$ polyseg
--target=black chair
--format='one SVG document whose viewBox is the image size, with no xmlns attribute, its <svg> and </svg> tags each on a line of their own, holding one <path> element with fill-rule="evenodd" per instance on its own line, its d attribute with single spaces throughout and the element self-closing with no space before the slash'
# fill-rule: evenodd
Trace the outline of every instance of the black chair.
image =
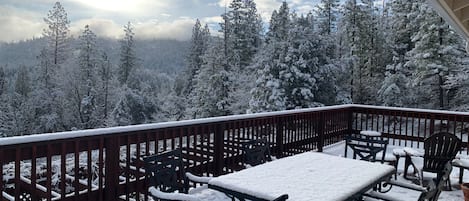
<svg viewBox="0 0 469 201">
<path fill-rule="evenodd" d="M 182 151 L 179 149 L 169 151 L 149 156 L 144 158 L 146 179 L 149 186 L 150 195 L 156 200 L 166 201 L 167 200 L 181 200 L 182 197 L 185 200 L 199 200 L 195 196 L 187 194 L 189 190 L 189 180 L 190 180 L 196 183 L 208 183 L 209 177 L 199 177 L 191 174 L 185 171 L 182 155 Z"/>
<path fill-rule="evenodd" d="M 345 137 L 345 141 L 346 143 L 344 156 L 347 157 L 347 150 L 349 146 L 353 152 L 353 159 L 357 159 L 357 155 L 362 160 L 370 161 L 372 162 L 379 161 L 383 163 L 385 161 L 385 157 L 388 141 L 383 139 L 371 138 L 367 138 L 366 136 L 358 135 L 350 135 Z M 377 158 L 379 152 L 381 152 L 380 158 Z"/>
<path fill-rule="evenodd" d="M 440 195 L 440 194 L 444 187 L 444 185 L 449 179 L 450 174 L 452 170 L 452 166 L 450 162 L 447 162 L 443 167 L 443 168 L 436 178 L 433 178 L 430 182 L 426 187 L 422 187 L 422 186 L 409 183 L 405 183 L 394 180 L 391 180 L 387 183 L 393 186 L 398 186 L 404 188 L 421 192 L 420 197 L 419 195 L 418 201 L 437 201 Z M 375 191 L 372 191 L 364 195 L 366 196 L 381 200 L 390 201 L 394 201 L 398 199 L 396 199 L 385 194 L 379 193 Z"/>
<path fill-rule="evenodd" d="M 458 152 L 460 151 L 462 144 L 461 140 L 456 136 L 450 133 L 442 132 L 432 135 L 424 140 L 424 152 L 423 157 L 412 153 L 407 150 L 405 150 L 410 156 L 408 157 L 410 165 L 413 167 L 417 174 L 419 181 L 420 185 L 424 185 L 423 182 L 423 171 L 427 172 L 436 173 L 437 177 L 441 177 L 442 172 L 447 164 L 453 160 Z M 405 173 L 407 173 L 407 166 L 405 169 Z"/>
<path fill-rule="evenodd" d="M 247 164 L 251 166 L 255 166 L 272 160 L 271 154 L 270 151 L 270 146 L 268 142 L 265 138 L 261 138 L 259 139 L 251 140 L 242 143 L 242 147 L 244 158 L 244 164 Z"/>
</svg>

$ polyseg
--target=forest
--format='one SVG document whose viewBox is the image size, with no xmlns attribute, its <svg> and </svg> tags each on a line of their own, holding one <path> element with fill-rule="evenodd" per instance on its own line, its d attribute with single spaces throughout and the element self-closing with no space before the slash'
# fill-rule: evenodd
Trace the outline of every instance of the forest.
<svg viewBox="0 0 469 201">
<path fill-rule="evenodd" d="M 187 42 L 173 41 L 144 41 L 137 39 L 131 21 L 123 27 L 123 37 L 117 41 L 97 36 L 89 26 L 85 26 L 77 38 L 70 36 L 70 22 L 65 9 L 59 2 L 55 3 L 43 20 L 47 26 L 42 37 L 13 44 L 0 44 L 0 133 L 2 137 L 170 121 L 239 114 L 287 110 L 349 103 L 403 107 L 469 111 L 468 55 L 464 49 L 464 42 L 424 0 L 392 0 L 383 5 L 376 5 L 373 0 L 323 0 L 309 13 L 298 13 L 290 9 L 286 0 L 272 14 L 269 22 L 263 21 L 257 10 L 255 0 L 232 0 L 222 17 L 218 33 L 211 33 L 208 27 L 197 20 L 193 27 L 191 40 Z"/>
</svg>

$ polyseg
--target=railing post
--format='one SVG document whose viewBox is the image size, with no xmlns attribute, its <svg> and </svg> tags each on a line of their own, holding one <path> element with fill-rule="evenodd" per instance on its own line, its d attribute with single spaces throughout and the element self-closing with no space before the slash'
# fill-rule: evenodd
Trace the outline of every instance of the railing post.
<svg viewBox="0 0 469 201">
<path fill-rule="evenodd" d="M 224 163 L 224 129 L 223 124 L 219 123 L 215 125 L 214 140 L 214 163 L 215 167 L 214 168 L 214 172 L 215 176 L 219 176 L 223 173 Z"/>
<path fill-rule="evenodd" d="M 435 121 L 435 116 L 433 115 L 431 115 L 430 124 L 429 132 L 428 136 L 424 136 L 424 138 L 431 136 L 433 133 L 434 135 Z"/>
<path fill-rule="evenodd" d="M 280 117 L 277 117 L 276 120 L 276 141 L 277 153 L 277 157 L 283 157 L 284 148 L 283 143 L 284 143 L 283 141 L 284 131 L 283 126 L 284 128 L 283 122 Z"/>
<path fill-rule="evenodd" d="M 324 112 L 320 112 L 319 120 L 318 125 L 319 123 L 318 132 L 318 152 L 323 152 L 324 141 L 325 125 L 325 114 Z"/>
<path fill-rule="evenodd" d="M 120 170 L 119 163 L 120 150 L 118 136 L 114 136 L 105 139 L 105 200 L 118 200 L 119 175 Z"/>
<path fill-rule="evenodd" d="M 353 131 L 353 110 L 354 109 L 350 108 L 348 110 L 347 116 L 348 114 L 348 119 L 347 117 L 348 123 L 348 131 L 347 135 L 351 135 Z"/>
</svg>

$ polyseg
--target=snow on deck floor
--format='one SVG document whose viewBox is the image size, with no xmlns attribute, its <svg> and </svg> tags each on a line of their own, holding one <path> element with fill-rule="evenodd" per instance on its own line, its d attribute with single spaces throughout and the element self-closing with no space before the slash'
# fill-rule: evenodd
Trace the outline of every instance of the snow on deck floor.
<svg viewBox="0 0 469 201">
<path fill-rule="evenodd" d="M 460 201 L 464 200 L 463 194 L 458 184 L 458 178 L 459 168 L 454 168 L 450 180 L 451 178 L 452 191 L 443 191 L 440 196 L 438 200 L 447 201 Z M 191 194 L 195 195 L 202 201 L 230 201 L 232 200 L 222 193 L 211 189 L 207 189 L 207 186 L 203 186 L 192 190 Z M 418 192 L 394 186 L 390 192 L 386 193 L 387 195 L 402 201 L 416 201 L 420 193 Z M 343 156 L 344 154 L 345 143 L 341 142 L 324 148 L 324 153 L 330 154 L 332 155 Z M 398 172 L 401 173 L 403 172 L 404 159 L 402 157 L 399 162 Z M 395 148 L 404 148 L 397 146 L 389 145 L 386 154 L 392 155 L 392 150 Z M 469 171 L 466 170 L 463 181 L 469 181 Z M 398 180 L 406 182 L 411 182 L 403 178 L 402 175 L 398 175 Z M 348 150 L 348 157 L 351 157 L 352 150 Z"/>
</svg>

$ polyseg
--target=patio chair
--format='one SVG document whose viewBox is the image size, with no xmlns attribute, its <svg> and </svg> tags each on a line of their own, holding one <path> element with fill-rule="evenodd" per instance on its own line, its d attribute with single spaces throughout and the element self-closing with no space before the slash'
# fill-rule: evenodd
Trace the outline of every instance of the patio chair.
<svg viewBox="0 0 469 201">
<path fill-rule="evenodd" d="M 199 200 L 196 196 L 188 194 L 189 188 L 189 180 L 196 183 L 207 184 L 210 179 L 209 177 L 201 177 L 185 172 L 182 157 L 182 152 L 180 148 L 175 150 L 169 151 L 149 156 L 144 158 L 145 173 L 150 195 L 156 200 L 166 201 L 167 200 Z"/>
<path fill-rule="evenodd" d="M 388 181 L 388 184 L 416 191 L 420 191 L 421 193 L 417 201 L 437 201 L 441 192 L 443 189 L 445 184 L 449 179 L 450 174 L 452 170 L 452 166 L 450 162 L 447 162 L 443 167 L 441 174 L 437 175 L 437 177 L 432 179 L 429 184 L 425 187 L 409 183 L 400 182 L 396 180 L 392 180 Z M 381 200 L 390 201 L 394 201 L 398 199 L 396 199 L 386 194 L 381 193 L 374 191 L 372 191 L 365 194 L 365 196 Z"/>
<path fill-rule="evenodd" d="M 424 140 L 424 152 L 423 154 L 408 148 L 403 150 L 409 155 L 408 159 L 410 164 L 411 165 L 404 168 L 406 173 L 408 167 L 412 166 L 417 174 L 418 179 L 420 185 L 424 185 L 423 182 L 423 172 L 427 172 L 436 173 L 439 178 L 443 172 L 442 172 L 446 164 L 454 159 L 456 155 L 461 148 L 462 144 L 461 140 L 456 136 L 450 133 L 445 132 L 441 132 L 432 135 Z M 448 184 L 450 183 L 448 178 Z M 451 188 L 450 184 L 449 186 L 450 190 Z"/>
<path fill-rule="evenodd" d="M 270 146 L 266 138 L 262 138 L 260 139 L 251 140 L 242 143 L 242 148 L 244 156 L 244 164 L 247 164 L 251 166 L 255 166 L 272 160 L 271 154 L 270 151 Z"/>
<path fill-rule="evenodd" d="M 362 135 L 350 135 L 345 137 L 346 144 L 345 147 L 345 151 L 344 156 L 347 157 L 348 147 L 352 148 L 353 154 L 353 159 L 356 159 L 358 155 L 361 160 L 371 161 L 372 162 L 379 161 L 383 164 L 386 160 L 386 152 L 388 141 L 383 139 L 375 138 L 368 138 Z"/>
</svg>

